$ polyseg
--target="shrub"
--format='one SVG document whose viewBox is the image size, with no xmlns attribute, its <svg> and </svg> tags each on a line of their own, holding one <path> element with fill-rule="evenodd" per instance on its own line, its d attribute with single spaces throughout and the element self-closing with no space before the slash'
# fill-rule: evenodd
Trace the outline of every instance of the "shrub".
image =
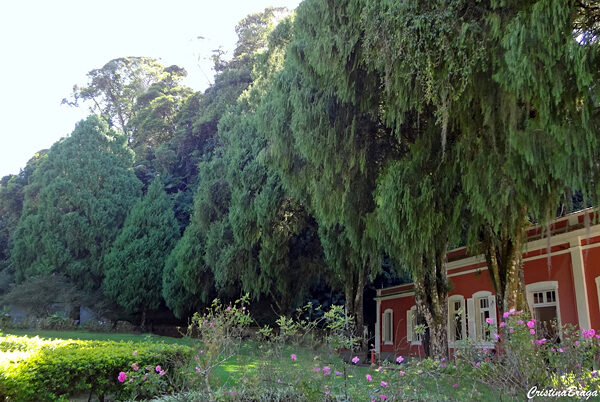
<svg viewBox="0 0 600 402">
<path fill-rule="evenodd" d="M 0 361 L 0 397 L 21 401 L 40 400 L 54 400 L 78 393 L 87 392 L 91 395 L 95 393 L 101 398 L 107 394 L 123 392 L 123 388 L 118 378 L 120 372 L 134 363 L 144 366 L 162 365 L 167 372 L 175 369 L 179 362 L 188 361 L 191 355 L 191 348 L 181 345 L 169 345 L 161 343 L 65 340 L 42 340 L 38 338 L 8 336 L 0 338 L 0 352 L 4 352 L 5 358 Z"/>
</svg>

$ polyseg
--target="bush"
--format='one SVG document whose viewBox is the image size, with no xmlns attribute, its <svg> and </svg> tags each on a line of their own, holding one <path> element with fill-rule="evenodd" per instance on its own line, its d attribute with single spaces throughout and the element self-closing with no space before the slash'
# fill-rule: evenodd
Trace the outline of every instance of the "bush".
<svg viewBox="0 0 600 402">
<path fill-rule="evenodd" d="M 182 345 L 169 345 L 161 343 L 65 340 L 44 340 L 37 338 L 8 336 L 0 338 L 0 351 L 4 358 L 0 360 L 0 398 L 23 401 L 53 400 L 84 392 L 102 397 L 108 394 L 122 395 L 124 388 L 118 379 L 120 371 L 136 363 L 141 367 L 161 365 L 166 373 L 175 372 L 178 365 L 189 360 L 193 349 Z"/>
</svg>

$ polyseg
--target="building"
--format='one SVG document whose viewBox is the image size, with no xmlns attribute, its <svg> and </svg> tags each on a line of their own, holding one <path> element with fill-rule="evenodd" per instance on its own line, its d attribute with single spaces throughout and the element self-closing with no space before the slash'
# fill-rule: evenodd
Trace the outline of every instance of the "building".
<svg viewBox="0 0 600 402">
<path fill-rule="evenodd" d="M 541 226 L 533 227 L 527 231 L 527 242 L 523 253 L 524 275 L 528 302 L 538 322 L 546 324 L 554 320 L 560 325 L 572 324 L 582 329 L 600 328 L 600 224 L 596 222 L 597 213 L 590 208 L 557 219 L 550 225 L 550 236 L 544 235 Z M 448 326 L 449 346 L 451 351 L 459 341 L 469 338 L 481 347 L 494 348 L 494 338 L 485 322 L 487 317 L 493 319 L 492 332 L 499 321 L 493 288 L 483 255 L 468 256 L 465 247 L 451 250 L 447 255 L 447 271 L 451 286 L 448 299 Z M 410 356 L 425 356 L 422 343 L 416 327 L 416 310 L 413 283 L 378 289 L 376 299 L 377 319 L 375 330 L 375 349 L 384 359 L 399 355 Z"/>
</svg>

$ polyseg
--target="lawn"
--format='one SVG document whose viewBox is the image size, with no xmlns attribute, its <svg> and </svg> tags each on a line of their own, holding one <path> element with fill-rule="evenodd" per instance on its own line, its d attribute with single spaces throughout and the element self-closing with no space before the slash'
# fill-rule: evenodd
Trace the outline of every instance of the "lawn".
<svg viewBox="0 0 600 402">
<path fill-rule="evenodd" d="M 254 341 L 244 341 L 235 355 L 213 371 L 211 382 L 212 389 L 228 392 L 238 392 L 254 387 L 260 389 L 268 388 L 274 391 L 284 391 L 292 389 L 298 389 L 311 400 L 323 400 L 329 392 L 333 395 L 345 396 L 350 400 L 361 400 L 370 398 L 374 395 L 383 395 L 403 391 L 403 398 L 449 400 L 475 400 L 490 401 L 503 399 L 484 385 L 472 380 L 467 376 L 451 370 L 421 370 L 412 363 L 410 369 L 401 364 L 380 369 L 376 366 L 345 364 L 338 356 L 323 349 L 315 350 L 303 347 L 284 345 L 270 345 Z M 203 346 L 197 341 L 187 338 L 172 338 L 153 335 L 117 334 L 111 333 L 105 334 L 80 331 L 20 331 L 10 330 L 6 334 L 20 336 L 39 337 L 45 339 L 74 339 L 86 341 L 104 341 L 178 345 L 190 346 L 194 348 L 193 354 L 198 355 Z M 194 369 L 195 361 L 190 357 L 189 364 L 184 366 L 193 386 L 201 389 L 203 385 Z M 201 397 L 190 396 L 190 399 L 201 399 Z M 400 375 L 401 370 L 406 370 L 406 374 Z M 130 349 L 136 348 L 132 343 Z"/>
</svg>

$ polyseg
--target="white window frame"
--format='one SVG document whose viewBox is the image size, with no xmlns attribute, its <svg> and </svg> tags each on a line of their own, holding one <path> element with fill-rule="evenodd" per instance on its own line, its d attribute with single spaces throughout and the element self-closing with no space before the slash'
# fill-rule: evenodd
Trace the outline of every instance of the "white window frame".
<svg viewBox="0 0 600 402">
<path fill-rule="evenodd" d="M 479 347 L 485 347 L 492 348 L 496 341 L 493 335 L 497 333 L 497 324 L 498 326 L 496 303 L 496 297 L 489 291 L 479 291 L 474 293 L 467 301 L 468 335 Z M 483 324 L 481 317 L 480 299 L 487 298 L 488 302 L 489 316 L 494 321 L 491 325 L 490 339 L 484 339 L 482 332 Z"/>
<path fill-rule="evenodd" d="M 393 315 L 393 311 L 390 307 L 383 312 L 382 317 L 382 340 L 384 345 L 393 345 L 394 332 L 393 330 L 394 326 Z"/>
<path fill-rule="evenodd" d="M 407 311 L 407 340 L 411 345 L 421 345 L 422 341 L 421 336 L 414 332 L 414 328 L 416 325 L 417 313 L 417 309 L 415 304 L 409 309 Z"/>
<path fill-rule="evenodd" d="M 600 311 L 600 276 L 597 276 L 595 279 L 597 293 L 599 308 Z"/>
<path fill-rule="evenodd" d="M 558 335 L 562 338 L 560 304 L 558 286 L 558 281 L 540 281 L 542 282 L 537 282 L 527 285 L 526 286 L 527 301 L 529 305 L 530 311 L 535 315 L 534 307 L 556 306 L 557 324 L 559 331 Z M 555 291 L 555 301 L 550 303 L 540 303 L 534 304 L 534 293 L 542 292 L 546 292 L 549 291 Z"/>
<path fill-rule="evenodd" d="M 449 347 L 454 347 L 456 342 L 460 343 L 461 342 L 465 341 L 468 336 L 467 332 L 466 321 L 466 303 L 464 296 L 460 295 L 453 295 L 448 298 L 448 337 Z M 460 302 L 462 311 L 460 315 L 460 322 L 463 338 L 459 340 L 454 339 L 455 331 L 454 326 L 456 322 L 455 319 L 456 311 L 454 307 L 455 302 Z"/>
</svg>

